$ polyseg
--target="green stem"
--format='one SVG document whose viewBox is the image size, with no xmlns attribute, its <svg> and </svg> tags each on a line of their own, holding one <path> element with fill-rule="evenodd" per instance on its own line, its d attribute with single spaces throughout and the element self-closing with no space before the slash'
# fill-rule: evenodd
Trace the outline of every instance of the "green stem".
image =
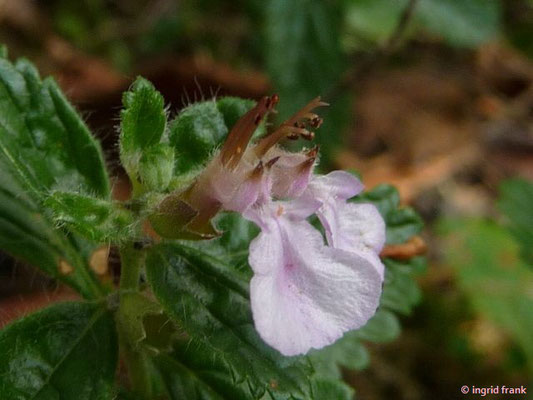
<svg viewBox="0 0 533 400">
<path fill-rule="evenodd" d="M 135 348 L 133 343 L 129 339 L 128 330 L 129 328 L 126 302 L 128 302 L 128 297 L 135 294 L 139 290 L 140 274 L 145 262 L 145 252 L 134 248 L 133 243 L 127 243 L 120 248 L 121 267 L 120 288 L 120 303 L 117 315 L 117 327 L 123 358 L 127 366 L 128 374 L 132 390 L 142 398 L 147 400 L 151 399 L 153 393 L 150 376 L 149 365 L 149 360 L 140 348 Z"/>
<path fill-rule="evenodd" d="M 139 287 L 140 273 L 145 261 L 145 252 L 141 250 L 136 250 L 133 245 L 133 243 L 127 243 L 120 248 L 121 269 L 120 284 L 120 292 L 137 291 Z"/>
</svg>

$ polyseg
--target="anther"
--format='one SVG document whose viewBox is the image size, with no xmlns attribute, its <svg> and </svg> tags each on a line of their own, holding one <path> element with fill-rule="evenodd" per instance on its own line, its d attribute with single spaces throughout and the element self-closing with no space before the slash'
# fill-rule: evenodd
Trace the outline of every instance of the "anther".
<svg viewBox="0 0 533 400">
<path fill-rule="evenodd" d="M 314 132 L 305 130 L 306 131 L 301 134 L 301 137 L 306 140 L 310 140 L 309 141 L 313 140 L 315 135 Z"/>
<path fill-rule="evenodd" d="M 314 138 L 314 133 L 307 130 L 305 124 L 302 120 L 307 121 L 319 126 L 321 122 L 319 117 L 315 114 L 311 112 L 314 108 L 327 105 L 327 103 L 320 101 L 320 97 L 317 97 L 310 102 L 286 121 L 276 130 L 259 141 L 259 142 L 255 147 L 255 154 L 260 158 L 264 156 L 269 149 L 281 140 L 288 137 L 291 139 L 295 138 L 295 134 L 301 135 L 304 139 L 311 140 Z M 271 101 L 277 101 L 277 96 L 273 96 Z"/>
<path fill-rule="evenodd" d="M 264 166 L 262 161 L 259 161 L 259 163 L 257 165 L 253 170 L 250 175 L 252 178 L 256 178 L 262 176 L 264 170 Z"/>
<path fill-rule="evenodd" d="M 315 116 L 315 117 L 311 119 L 310 124 L 314 129 L 319 128 L 322 124 L 323 123 L 323 119 L 317 116 Z"/>
<path fill-rule="evenodd" d="M 316 157 L 311 157 L 309 158 L 300 164 L 300 166 L 302 170 L 306 170 L 308 168 L 313 165 L 316 160 Z"/>
<path fill-rule="evenodd" d="M 311 158 L 312 157 L 316 157 L 318 155 L 319 147 L 317 144 L 315 147 L 314 147 L 306 153 L 306 157 L 307 156 Z"/>
<path fill-rule="evenodd" d="M 276 156 L 278 157 L 275 157 L 270 160 L 266 163 L 266 167 L 269 168 L 271 168 L 280 158 L 280 156 Z"/>
</svg>

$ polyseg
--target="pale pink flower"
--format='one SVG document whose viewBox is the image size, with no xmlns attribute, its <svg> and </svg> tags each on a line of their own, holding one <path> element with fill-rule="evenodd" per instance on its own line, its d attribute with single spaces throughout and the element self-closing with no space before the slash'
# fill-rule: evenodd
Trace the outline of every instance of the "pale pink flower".
<svg viewBox="0 0 533 400">
<path fill-rule="evenodd" d="M 262 229 L 260 235 L 251 242 L 249 261 L 254 273 L 250 286 L 251 302 L 255 327 L 264 341 L 285 355 L 289 356 L 306 353 L 312 348 L 321 348 L 334 342 L 346 332 L 363 326 L 374 314 L 379 303 L 382 279 L 372 263 L 365 255 L 334 248 L 325 244 L 322 235 L 304 218 L 321 204 L 297 206 L 282 202 L 274 202 L 257 209 L 248 210 L 244 216 L 256 222 Z"/>
<path fill-rule="evenodd" d="M 361 327 L 373 316 L 379 304 L 384 271 L 379 255 L 385 239 L 385 224 L 376 208 L 369 204 L 355 204 L 347 201 L 363 189 L 361 182 L 346 172 L 336 171 L 324 176 L 313 175 L 318 149 L 297 153 L 290 153 L 277 147 L 278 141 L 284 138 L 304 137 L 311 140 L 314 134 L 308 129 L 318 127 L 322 120 L 311 110 L 323 104 L 318 97 L 273 132 L 252 145 L 248 145 L 253 132 L 263 117 L 277 102 L 277 97 L 262 99 L 257 106 L 239 120 L 230 133 L 223 147 L 189 189 L 183 193 L 182 200 L 196 208 L 197 213 L 186 228 L 203 234 L 217 234 L 210 228 L 210 219 L 220 210 L 237 211 L 260 227 L 262 232 L 250 243 L 249 263 L 254 273 L 250 286 L 251 306 L 256 329 L 264 341 L 285 355 L 305 354 L 310 348 L 321 348 L 336 341 L 347 331 Z M 306 219 L 315 213 L 325 229 L 326 239 Z"/>
</svg>

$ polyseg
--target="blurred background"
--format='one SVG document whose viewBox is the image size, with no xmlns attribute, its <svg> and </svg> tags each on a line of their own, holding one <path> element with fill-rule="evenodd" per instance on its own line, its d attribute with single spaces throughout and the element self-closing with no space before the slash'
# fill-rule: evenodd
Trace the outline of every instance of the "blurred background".
<svg viewBox="0 0 533 400">
<path fill-rule="evenodd" d="M 117 161 L 117 127 L 122 94 L 138 74 L 148 78 L 164 95 L 171 115 L 196 100 L 228 95 L 255 98 L 274 93 L 280 94 L 279 119 L 288 116 L 318 94 L 332 105 L 321 113 L 326 118 L 316 137 L 322 148 L 321 168 L 357 170 L 368 189 L 387 182 L 397 186 L 403 204 L 413 206 L 425 220 L 424 238 L 428 246 L 429 268 L 419 277 L 421 304 L 401 321 L 404 329 L 389 343 L 369 344 L 371 362 L 361 371 L 345 371 L 345 377 L 361 399 L 460 399 L 460 386 L 527 385 L 533 394 L 533 108 L 533 1 L 529 0 L 156 0 L 0 0 L 0 42 L 7 45 L 12 59 L 23 56 L 35 63 L 43 76 L 53 75 L 103 144 L 115 182 L 116 196 L 124 196 L 124 178 Z M 3 254 L 0 259 L 0 323 L 49 301 L 71 295 L 33 270 Z"/>
</svg>

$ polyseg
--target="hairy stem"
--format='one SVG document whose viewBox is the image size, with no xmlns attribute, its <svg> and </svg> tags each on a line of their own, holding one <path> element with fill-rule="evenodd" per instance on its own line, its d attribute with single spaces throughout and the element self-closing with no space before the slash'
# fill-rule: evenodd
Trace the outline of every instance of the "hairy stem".
<svg viewBox="0 0 533 400">
<path fill-rule="evenodd" d="M 141 270 L 144 264 L 145 258 L 145 251 L 135 249 L 133 243 L 127 243 L 120 248 L 121 269 L 120 286 L 121 292 L 134 291 L 138 290 Z"/>
<path fill-rule="evenodd" d="M 117 314 L 117 327 L 120 343 L 121 353 L 126 364 L 131 388 L 135 393 L 143 399 L 148 400 L 152 398 L 153 393 L 150 375 L 149 361 L 140 348 L 135 348 L 135 344 L 128 340 L 128 316 L 125 311 L 125 305 L 128 300 L 128 296 L 130 296 L 139 290 L 140 274 L 145 262 L 145 251 L 135 249 L 132 242 L 123 245 L 120 249 L 121 266 L 120 287 L 120 303 Z"/>
</svg>

